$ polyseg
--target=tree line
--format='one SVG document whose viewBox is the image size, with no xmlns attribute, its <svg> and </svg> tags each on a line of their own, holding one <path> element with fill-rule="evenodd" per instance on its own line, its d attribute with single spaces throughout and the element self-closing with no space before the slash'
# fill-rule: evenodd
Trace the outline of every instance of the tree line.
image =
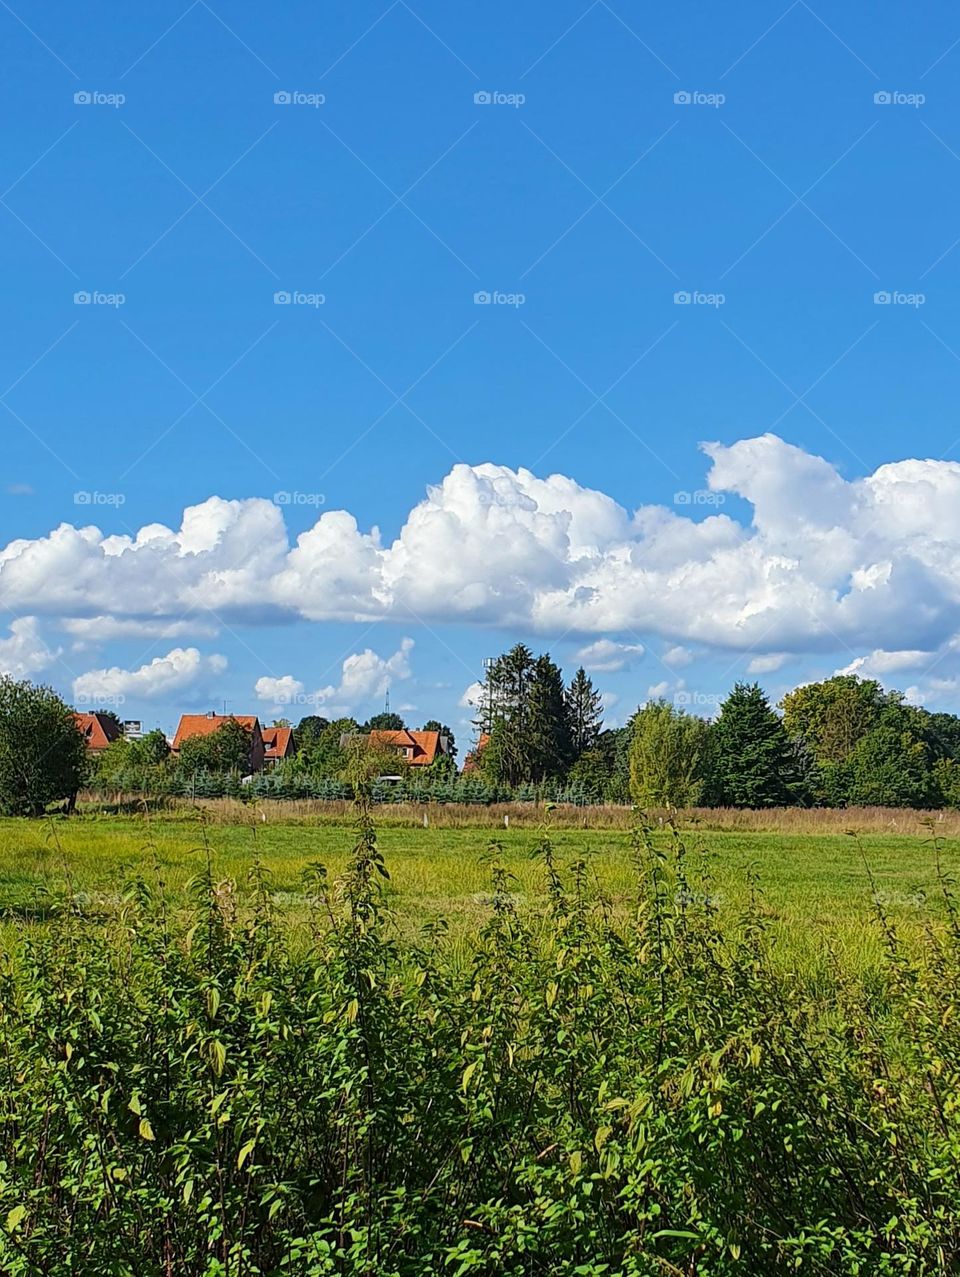
<svg viewBox="0 0 960 1277">
<path fill-rule="evenodd" d="M 274 766 L 256 788 L 276 795 L 341 796 L 360 768 L 369 778 L 399 774 L 405 795 L 440 801 L 493 801 L 549 798 L 574 802 L 634 803 L 643 807 L 731 806 L 736 807 L 872 805 L 919 808 L 960 807 L 960 717 L 908 704 L 902 692 L 884 690 L 877 681 L 844 674 L 793 689 L 775 708 L 757 683 L 737 683 L 711 720 L 662 699 L 645 703 L 620 728 L 604 728 L 601 696 L 581 666 L 567 683 L 553 658 L 518 644 L 489 663 L 476 710 L 477 745 L 468 753 L 463 773 L 458 773 L 453 732 L 436 719 L 423 725 L 449 738 L 451 748 L 428 767 L 410 767 L 392 748 L 371 744 L 369 733 L 404 728 L 400 715 L 379 713 L 366 721 L 308 715 L 296 726 L 297 755 Z M 87 786 L 104 791 L 185 794 L 244 793 L 240 781 L 249 757 L 250 738 L 242 724 L 230 719 L 211 735 L 187 739 L 176 756 L 160 730 L 136 740 L 119 739 L 95 757 L 87 752 L 69 707 L 51 688 L 0 677 L 0 812 L 35 816 Z"/>
</svg>

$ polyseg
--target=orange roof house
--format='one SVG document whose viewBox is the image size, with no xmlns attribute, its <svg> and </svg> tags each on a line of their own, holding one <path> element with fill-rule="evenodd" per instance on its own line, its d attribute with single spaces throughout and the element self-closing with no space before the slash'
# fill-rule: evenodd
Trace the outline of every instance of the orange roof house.
<svg viewBox="0 0 960 1277">
<path fill-rule="evenodd" d="M 265 752 L 264 741 L 258 717 L 248 715 L 220 715 L 213 712 L 204 714 L 186 715 L 181 716 L 172 746 L 173 753 L 177 753 L 185 740 L 200 736 L 212 735 L 228 721 L 235 721 L 251 734 L 249 769 L 252 772 L 261 770 L 264 764 Z"/>
<path fill-rule="evenodd" d="M 73 717 L 78 729 L 83 736 L 88 749 L 95 753 L 104 750 L 112 743 L 121 737 L 122 733 L 113 719 L 101 713 L 74 712 Z"/>
<path fill-rule="evenodd" d="M 261 729 L 264 745 L 264 754 L 265 762 L 272 764 L 293 756 L 296 752 L 296 744 L 292 727 L 264 727 Z"/>
<path fill-rule="evenodd" d="M 476 747 L 466 755 L 462 770 L 463 774 L 468 774 L 477 770 L 480 756 L 488 743 L 490 738 L 489 734 L 484 732 L 480 734 Z"/>
<path fill-rule="evenodd" d="M 368 742 L 371 748 L 387 751 L 394 750 L 409 764 L 416 766 L 428 766 L 434 762 L 438 755 L 447 753 L 446 737 L 441 738 L 440 731 L 414 731 L 403 729 L 398 731 L 376 730 L 369 733 Z"/>
</svg>

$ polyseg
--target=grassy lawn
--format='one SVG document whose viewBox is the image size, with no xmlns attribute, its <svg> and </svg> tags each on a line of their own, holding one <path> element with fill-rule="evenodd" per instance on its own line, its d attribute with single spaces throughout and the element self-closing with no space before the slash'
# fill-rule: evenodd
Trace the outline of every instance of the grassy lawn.
<svg viewBox="0 0 960 1277">
<path fill-rule="evenodd" d="M 870 965 L 879 948 L 868 866 L 891 917 L 907 935 L 941 914 L 933 843 L 921 827 L 913 833 L 866 833 L 858 840 L 839 832 L 778 832 L 729 829 L 686 831 L 692 890 L 710 892 L 722 914 L 736 914 L 746 899 L 751 868 L 759 879 L 767 918 L 784 960 L 808 966 L 832 949 L 846 966 Z M 179 896 L 203 864 L 206 837 L 217 878 L 235 880 L 240 891 L 246 890 L 248 872 L 257 856 L 269 873 L 277 903 L 295 923 L 304 913 L 302 872 L 310 863 L 321 862 L 334 877 L 346 864 L 354 837 L 350 824 L 208 824 L 204 831 L 196 820 L 100 816 L 53 822 L 0 821 L 0 910 L 8 920 L 41 918 L 53 898 L 73 891 L 99 909 L 114 907 L 126 883 L 140 874 L 152 879 L 158 865 L 169 890 Z M 530 856 L 539 836 L 534 828 L 400 828 L 384 823 L 378 835 L 391 875 L 385 894 L 402 930 L 408 933 L 440 915 L 448 920 L 454 938 L 486 912 L 491 874 L 485 855 L 491 838 L 501 843 L 520 906 L 536 916 L 544 903 L 542 867 Z M 583 856 L 594 879 L 615 906 L 628 906 L 632 893 L 631 838 L 625 829 L 558 828 L 550 834 L 561 863 Z M 942 841 L 942 863 L 949 874 L 960 869 L 960 840 L 950 837 Z M 706 887 L 698 882 L 704 870 L 710 878 Z"/>
</svg>

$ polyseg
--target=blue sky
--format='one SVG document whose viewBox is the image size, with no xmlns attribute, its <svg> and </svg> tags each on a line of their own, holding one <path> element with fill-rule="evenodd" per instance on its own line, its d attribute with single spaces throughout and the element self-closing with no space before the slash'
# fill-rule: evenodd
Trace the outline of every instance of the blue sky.
<svg viewBox="0 0 960 1277">
<path fill-rule="evenodd" d="M 854 666 L 933 704 L 956 707 L 958 402 L 960 382 L 957 81 L 960 17 L 948 4 L 925 6 L 922 23 L 902 4 L 673 6 L 559 0 L 551 5 L 396 3 L 96 5 L 19 3 L 3 8 L 5 137 L 0 251 L 6 284 L 0 509 L 0 665 L 93 701 L 122 698 L 123 714 L 172 728 L 179 710 L 214 704 L 270 716 L 282 699 L 366 715 L 390 695 L 413 725 L 437 715 L 465 736 L 471 712 L 458 704 L 486 656 L 521 638 L 573 668 L 585 651 L 617 722 L 654 690 L 709 710 L 737 677 L 759 676 L 775 697 L 794 682 Z M 285 525 L 290 544 L 325 519 L 305 563 L 288 563 L 277 540 Z M 201 507 L 184 542 L 155 529 L 180 529 L 185 507 Z M 540 491 L 515 472 L 571 480 Z M 101 532 L 50 538 L 61 523 Z M 392 547 L 417 507 L 416 533 Z"/>
</svg>

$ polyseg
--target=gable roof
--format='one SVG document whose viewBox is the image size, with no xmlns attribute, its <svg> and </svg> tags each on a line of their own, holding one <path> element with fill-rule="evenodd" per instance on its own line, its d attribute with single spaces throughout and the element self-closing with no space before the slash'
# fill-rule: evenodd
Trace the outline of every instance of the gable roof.
<svg viewBox="0 0 960 1277">
<path fill-rule="evenodd" d="M 172 747 L 175 752 L 179 749 L 184 740 L 199 736 L 207 736 L 213 734 L 228 721 L 234 721 L 253 734 L 260 729 L 257 716 L 243 715 L 219 715 L 211 712 L 210 714 L 193 714 L 181 716 Z"/>
<path fill-rule="evenodd" d="M 393 748 L 404 752 L 407 762 L 414 765 L 427 766 L 434 762 L 440 749 L 440 733 L 436 731 L 412 731 L 408 729 L 395 730 L 374 730 L 369 735 L 370 747 Z M 409 755 L 405 754 L 408 749 L 413 752 Z"/>
<path fill-rule="evenodd" d="M 289 727 L 263 727 L 261 730 L 264 743 L 264 759 L 273 760 L 283 759 L 294 752 L 293 729 Z"/>
<path fill-rule="evenodd" d="M 84 737 L 87 748 L 96 751 L 106 749 L 110 744 L 121 737 L 122 733 L 113 720 L 107 716 L 100 713 L 73 712 L 73 717 L 78 729 Z"/>
</svg>

